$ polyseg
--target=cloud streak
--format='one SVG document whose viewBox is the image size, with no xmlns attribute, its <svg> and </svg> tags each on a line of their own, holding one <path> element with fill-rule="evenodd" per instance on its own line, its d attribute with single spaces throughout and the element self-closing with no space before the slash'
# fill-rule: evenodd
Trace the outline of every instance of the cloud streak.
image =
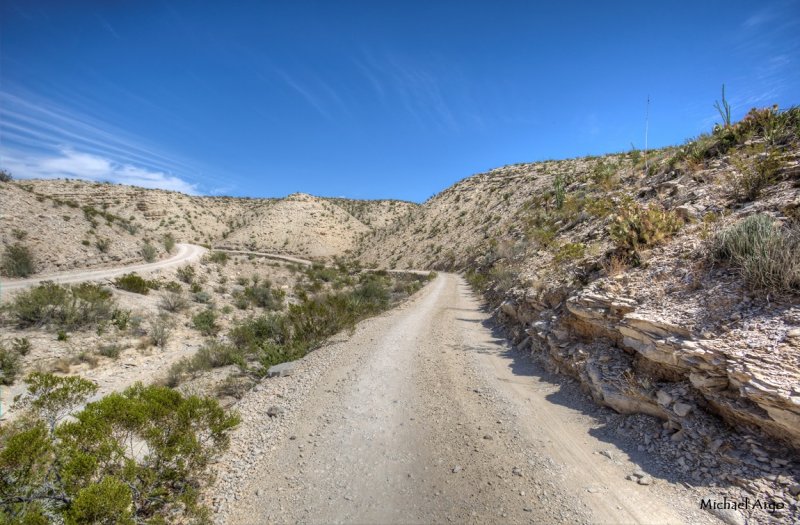
<svg viewBox="0 0 800 525">
<path fill-rule="evenodd" d="M 100 182 L 105 181 L 148 188 L 171 190 L 194 195 L 199 193 L 195 184 L 191 184 L 178 177 L 165 173 L 129 164 L 121 163 L 96 155 L 66 148 L 53 155 L 32 155 L 4 149 L 0 150 L 4 167 L 13 173 L 15 177 L 23 179 L 35 178 L 40 179 L 75 178 Z"/>
<path fill-rule="evenodd" d="M 0 93 L 0 164 L 19 178 L 58 178 L 63 177 L 93 180 L 106 180 L 119 183 L 172 190 L 193 194 L 199 193 L 198 185 L 187 181 L 196 170 L 186 163 L 142 144 L 125 133 L 90 117 L 76 114 L 47 101 L 4 91 Z"/>
</svg>

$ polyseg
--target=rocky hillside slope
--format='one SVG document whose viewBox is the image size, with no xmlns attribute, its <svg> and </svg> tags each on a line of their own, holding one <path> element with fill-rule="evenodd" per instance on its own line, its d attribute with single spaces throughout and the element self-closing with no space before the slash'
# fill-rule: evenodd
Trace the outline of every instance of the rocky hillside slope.
<svg viewBox="0 0 800 525">
<path fill-rule="evenodd" d="M 427 201 L 407 217 L 364 238 L 358 254 L 368 264 L 464 271 L 476 289 L 486 296 L 517 346 L 541 356 L 553 369 L 577 378 L 597 401 L 626 413 L 646 413 L 660 417 L 676 441 L 689 436 L 719 448 L 711 428 L 720 428 L 720 420 L 736 427 L 739 436 L 765 434 L 793 447 L 800 447 L 800 132 L 800 111 L 796 108 L 782 113 L 773 108 L 751 112 L 743 121 L 676 147 L 644 154 L 637 151 L 613 155 L 508 166 L 467 178 Z"/>
<path fill-rule="evenodd" d="M 199 197 L 168 191 L 73 180 L 19 180 L 0 184 L 0 242 L 3 246 L 22 245 L 29 249 L 35 263 L 35 273 L 141 262 L 143 246 L 147 243 L 155 249 L 157 258 L 166 255 L 165 236 L 171 236 L 175 241 L 243 249 L 267 251 L 312 257 L 339 256 L 353 247 L 358 239 L 378 226 L 385 226 L 416 208 L 415 204 L 391 200 L 360 201 L 320 198 L 304 194 L 295 194 L 282 199 L 253 199 L 222 197 Z"/>
</svg>

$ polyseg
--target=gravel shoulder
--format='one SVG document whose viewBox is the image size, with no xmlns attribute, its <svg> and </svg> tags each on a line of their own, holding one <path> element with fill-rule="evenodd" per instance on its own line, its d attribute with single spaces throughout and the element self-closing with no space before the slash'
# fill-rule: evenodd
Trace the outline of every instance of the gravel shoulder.
<svg viewBox="0 0 800 525">
<path fill-rule="evenodd" d="M 646 486 L 624 479 L 636 467 L 624 451 L 595 431 L 600 422 L 574 385 L 550 382 L 489 329 L 486 315 L 461 278 L 444 273 L 404 305 L 384 315 L 362 322 L 349 338 L 336 341 L 299 361 L 293 375 L 266 380 L 238 403 L 244 421 L 233 436 L 230 450 L 213 468 L 218 480 L 209 494 L 217 523 L 419 523 L 442 522 L 473 523 L 501 522 L 518 523 L 714 523 L 713 517 L 699 510 L 697 496 L 681 486 L 655 477 Z"/>
</svg>

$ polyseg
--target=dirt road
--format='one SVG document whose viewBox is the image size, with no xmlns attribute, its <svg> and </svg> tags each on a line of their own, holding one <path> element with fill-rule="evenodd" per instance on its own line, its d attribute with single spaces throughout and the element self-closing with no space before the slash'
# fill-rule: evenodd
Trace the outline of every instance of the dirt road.
<svg viewBox="0 0 800 525">
<path fill-rule="evenodd" d="M 166 259 L 150 263 L 144 263 L 111 268 L 107 268 L 84 270 L 77 270 L 48 274 L 26 279 L 4 280 L 0 284 L 0 301 L 3 297 L 4 292 L 19 290 L 36 285 L 43 281 L 48 280 L 64 284 L 107 279 L 131 272 L 143 272 L 150 271 L 178 266 L 198 260 L 207 250 L 203 247 L 191 244 L 179 243 L 175 254 Z"/>
<path fill-rule="evenodd" d="M 244 422 L 233 439 L 230 456 L 215 468 L 221 476 L 215 496 L 218 522 L 231 524 L 280 523 L 555 523 L 714 523 L 713 518 L 698 509 L 697 500 L 684 488 L 656 478 L 647 486 L 624 479 L 637 465 L 631 463 L 625 451 L 596 432 L 603 422 L 596 408 L 571 386 L 552 383 L 526 357 L 515 353 L 488 328 L 487 317 L 461 278 L 443 273 L 407 304 L 385 315 L 361 323 L 350 338 L 315 352 L 299 363 L 293 377 L 272 379 L 243 399 L 240 407 Z M 285 413 L 268 418 L 266 410 L 273 402 Z"/>
</svg>

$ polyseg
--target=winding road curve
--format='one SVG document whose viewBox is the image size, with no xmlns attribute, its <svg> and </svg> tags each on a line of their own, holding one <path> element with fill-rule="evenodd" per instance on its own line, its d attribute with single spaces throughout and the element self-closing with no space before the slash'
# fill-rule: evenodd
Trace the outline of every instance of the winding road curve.
<svg viewBox="0 0 800 525">
<path fill-rule="evenodd" d="M 73 270 L 62 272 L 38 275 L 29 279 L 3 280 L 0 284 L 0 300 L 4 296 L 3 292 L 15 291 L 34 286 L 44 281 L 52 281 L 62 284 L 69 284 L 87 281 L 108 279 L 131 272 L 143 272 L 179 266 L 199 259 L 207 250 L 203 247 L 191 244 L 179 243 L 175 254 L 168 258 L 150 263 L 142 263 L 111 268 Z"/>
<path fill-rule="evenodd" d="M 26 279 L 5 279 L 0 282 L 0 301 L 2 300 L 5 292 L 16 291 L 34 286 L 44 281 L 52 281 L 62 284 L 70 284 L 82 282 L 110 279 L 131 272 L 146 272 L 179 266 L 199 260 L 208 250 L 202 246 L 185 243 L 179 243 L 175 254 L 168 258 L 150 263 L 141 263 L 110 268 L 88 269 L 80 269 L 40 275 Z M 290 256 L 268 253 L 243 251 L 224 248 L 215 248 L 214 251 L 220 251 L 235 254 L 260 256 L 305 265 L 311 265 L 312 261 Z"/>
</svg>

